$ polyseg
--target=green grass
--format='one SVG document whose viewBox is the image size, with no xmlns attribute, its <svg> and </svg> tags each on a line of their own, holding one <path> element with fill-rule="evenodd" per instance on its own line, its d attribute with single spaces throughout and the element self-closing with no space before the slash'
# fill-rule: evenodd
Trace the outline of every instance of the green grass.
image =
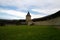
<svg viewBox="0 0 60 40">
<path fill-rule="evenodd" d="M 33 26 L 21 25 L 17 26 L 15 25 L 12 25 L 8 26 L 4 26 L 0 27 L 0 40 L 60 40 L 60 29 L 53 28 L 55 27 L 53 26 L 39 26 L 35 25 L 37 26 Z"/>
</svg>

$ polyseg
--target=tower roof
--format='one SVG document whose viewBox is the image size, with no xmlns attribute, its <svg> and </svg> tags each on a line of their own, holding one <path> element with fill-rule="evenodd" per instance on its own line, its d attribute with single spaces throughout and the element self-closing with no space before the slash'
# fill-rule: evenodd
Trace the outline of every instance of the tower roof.
<svg viewBox="0 0 60 40">
<path fill-rule="evenodd" d="M 28 11 L 27 16 L 31 16 L 29 12 Z"/>
</svg>

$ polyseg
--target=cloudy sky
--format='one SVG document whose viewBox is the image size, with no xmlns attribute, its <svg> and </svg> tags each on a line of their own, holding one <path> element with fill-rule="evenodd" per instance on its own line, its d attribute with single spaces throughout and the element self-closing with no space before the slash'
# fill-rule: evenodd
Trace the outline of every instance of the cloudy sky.
<svg viewBox="0 0 60 40">
<path fill-rule="evenodd" d="M 40 18 L 45 16 L 50 15 L 58 11 L 59 9 L 60 11 L 60 0 L 0 0 L 0 18 L 5 19 L 25 19 L 25 17 L 28 11 L 29 11 L 33 19 L 34 18 Z"/>
</svg>

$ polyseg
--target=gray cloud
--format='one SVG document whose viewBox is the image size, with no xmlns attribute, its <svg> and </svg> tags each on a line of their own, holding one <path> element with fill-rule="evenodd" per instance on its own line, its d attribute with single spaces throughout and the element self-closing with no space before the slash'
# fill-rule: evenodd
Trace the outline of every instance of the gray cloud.
<svg viewBox="0 0 60 40">
<path fill-rule="evenodd" d="M 22 8 L 26 9 L 30 7 L 30 6 L 34 6 L 44 8 L 60 8 L 60 0 L 0 0 L 0 5 L 3 5 L 7 6 L 5 5 L 10 6 L 17 6 L 19 8 L 24 9 Z"/>
</svg>

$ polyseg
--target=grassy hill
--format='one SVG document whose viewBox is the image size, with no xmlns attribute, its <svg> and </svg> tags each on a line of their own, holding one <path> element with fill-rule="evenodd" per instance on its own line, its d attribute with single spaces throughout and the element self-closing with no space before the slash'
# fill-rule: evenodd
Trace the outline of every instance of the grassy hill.
<svg viewBox="0 0 60 40">
<path fill-rule="evenodd" d="M 33 26 L 21 25 L 18 26 L 14 25 L 8 25 L 6 26 L 0 26 L 0 40 L 60 40 L 60 29 L 54 28 L 54 26 L 36 26 L 38 25 Z"/>
</svg>

